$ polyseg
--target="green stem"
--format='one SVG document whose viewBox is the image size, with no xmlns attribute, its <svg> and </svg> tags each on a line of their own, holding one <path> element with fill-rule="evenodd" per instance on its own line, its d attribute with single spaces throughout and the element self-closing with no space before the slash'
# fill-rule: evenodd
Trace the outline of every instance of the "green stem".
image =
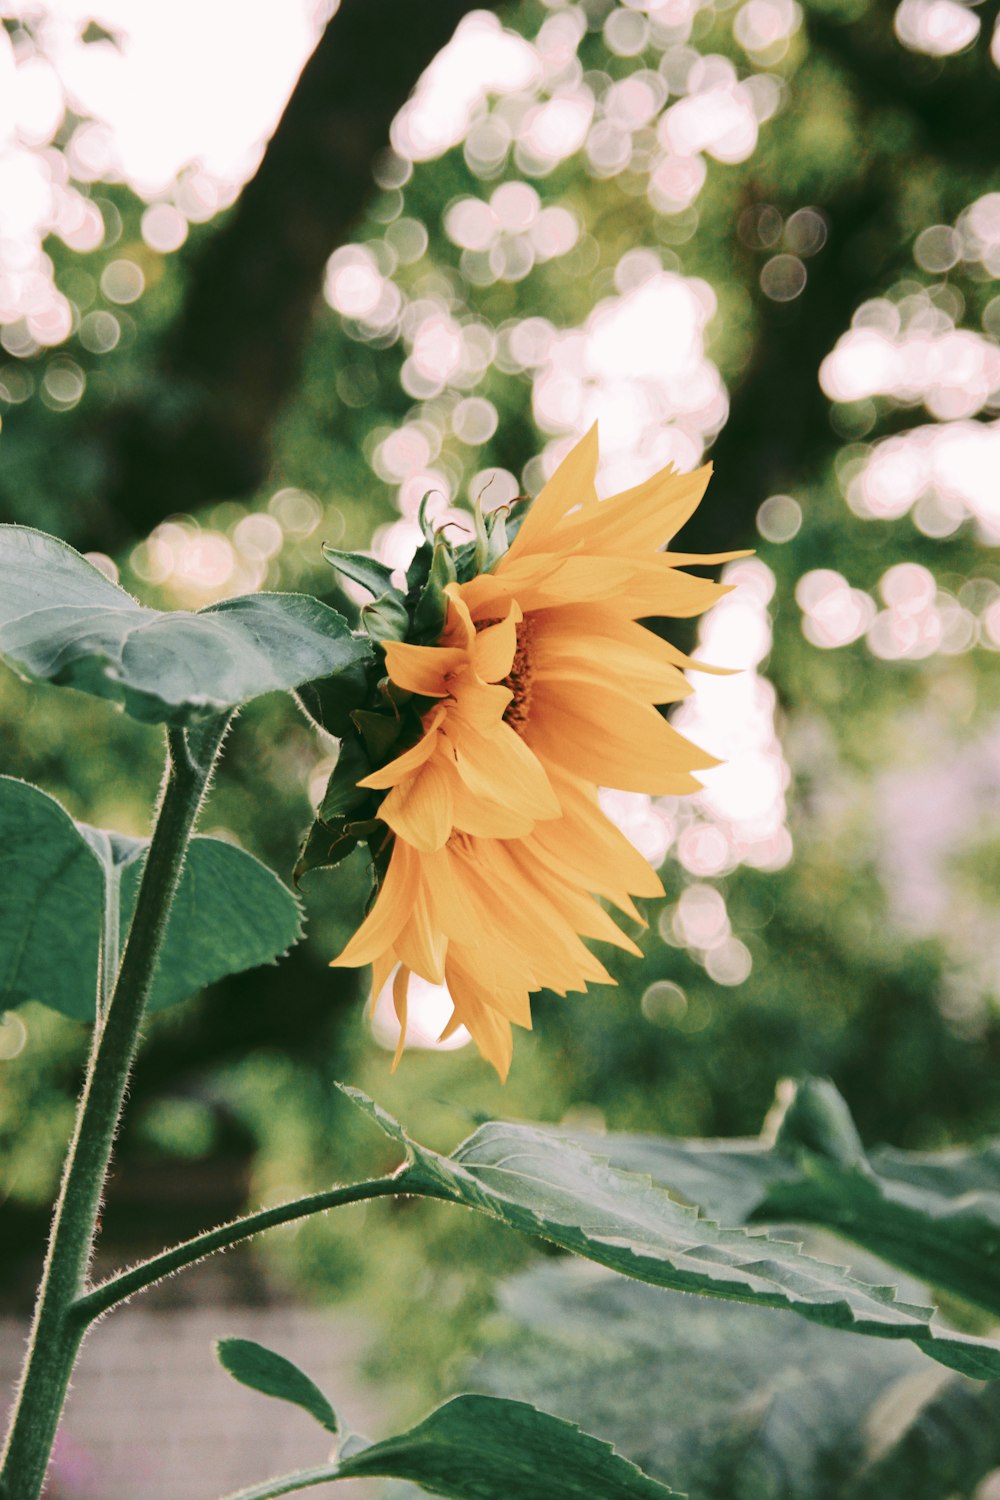
<svg viewBox="0 0 1000 1500">
<path fill-rule="evenodd" d="M 188 843 L 226 727 L 219 719 L 198 733 L 198 756 L 191 757 L 183 730 L 168 732 L 168 773 L 127 942 L 110 1003 L 95 1025 L 93 1044 L 57 1203 L 22 1377 L 0 1469 L 0 1495 L 6 1500 L 38 1500 L 79 1346 L 87 1326 L 76 1305 L 85 1292 L 103 1192 L 143 1014 L 182 870 Z"/>
<path fill-rule="evenodd" d="M 328 1464 L 315 1468 L 297 1471 L 265 1481 L 260 1484 L 229 1495 L 223 1500 L 274 1500 L 278 1497 L 344 1477 L 338 1473 L 337 1466 Z"/>
<path fill-rule="evenodd" d="M 75 1316 L 87 1325 L 122 1301 L 214 1252 L 227 1248 L 267 1229 L 348 1204 L 409 1192 L 405 1167 L 392 1176 L 323 1191 L 241 1217 L 215 1229 L 200 1234 L 109 1279 L 76 1300 L 73 1309 Z"/>
</svg>

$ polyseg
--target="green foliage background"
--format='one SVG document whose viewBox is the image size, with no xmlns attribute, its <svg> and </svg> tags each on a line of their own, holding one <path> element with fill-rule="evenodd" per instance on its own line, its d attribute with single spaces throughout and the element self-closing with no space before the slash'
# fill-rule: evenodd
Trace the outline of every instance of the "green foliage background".
<svg viewBox="0 0 1000 1500">
<path fill-rule="evenodd" d="M 583 324 L 628 249 L 649 247 L 718 296 L 707 348 L 730 392 L 731 416 L 711 451 L 717 478 L 683 541 L 693 549 L 753 546 L 777 578 L 768 676 L 778 695 L 778 726 L 792 775 L 788 797 L 795 858 L 776 874 L 740 867 L 717 882 L 754 965 L 743 985 L 718 986 L 692 952 L 662 940 L 654 907 L 642 960 L 616 963 L 620 988 L 566 1001 L 540 997 L 505 1090 L 472 1052 L 411 1054 L 393 1077 L 363 1018 L 363 977 L 326 968 L 359 916 L 367 885 L 361 856 L 305 882 L 308 942 L 282 966 L 225 981 L 181 1009 L 151 1018 L 121 1144 L 122 1180 L 147 1182 L 146 1194 L 110 1196 L 106 1232 L 121 1257 L 162 1230 L 162 1185 L 189 1182 L 169 1231 L 206 1220 L 197 1184 L 223 1181 L 228 1208 L 390 1163 L 333 1086 L 337 1077 L 369 1089 L 423 1139 L 450 1148 L 480 1115 L 703 1136 L 755 1134 L 781 1077 L 806 1072 L 833 1077 L 867 1140 L 920 1149 L 1000 1133 L 997 956 L 980 942 L 997 920 L 996 777 L 979 791 L 984 815 L 943 863 L 947 895 L 937 929 L 913 933 L 895 916 L 881 813 L 891 772 L 915 768 L 932 790 L 921 820 L 970 769 L 966 750 L 995 743 L 1000 683 L 988 638 L 964 653 L 888 662 L 859 642 L 822 651 L 804 639 L 794 587 L 809 569 L 830 568 L 872 593 L 892 563 L 920 562 L 951 595 L 1000 586 L 1000 567 L 969 519 L 944 538 L 926 535 L 910 519 L 862 520 L 846 505 L 842 477 L 858 446 L 931 419 L 923 408 L 885 398 L 835 407 L 818 387 L 817 367 L 865 300 L 926 294 L 967 329 L 996 327 L 995 286 L 977 261 L 935 276 L 914 261 L 914 240 L 930 224 L 949 225 L 992 186 L 988 131 L 971 123 L 997 117 L 998 81 L 986 34 L 959 56 L 936 60 L 906 50 L 892 33 L 892 6 L 808 3 L 784 53 L 755 67 L 781 80 L 782 104 L 745 163 L 711 161 L 696 208 L 665 216 L 651 207 L 641 166 L 598 178 L 579 152 L 533 183 L 544 201 L 569 204 L 583 226 L 578 246 L 517 281 L 469 282 L 442 221 L 455 197 L 490 193 L 459 147 L 415 168 L 401 187 L 373 185 L 352 237 L 376 250 L 403 216 L 425 226 L 427 252 L 394 274 L 404 295 L 446 297 L 453 315 L 492 324 L 539 315 L 566 329 Z M 198 226 L 178 254 L 159 256 L 141 240 L 142 203 L 122 184 L 94 184 L 109 231 L 102 248 L 84 257 L 50 240 L 57 283 L 82 312 L 102 306 L 101 271 L 112 258 L 133 258 L 146 274 L 146 294 L 119 318 L 124 333 L 114 352 L 95 356 L 73 335 L 64 349 L 0 363 L 0 508 L 3 518 L 32 524 L 115 559 L 125 586 L 153 606 L 189 605 L 183 586 L 149 582 L 144 539 L 164 519 L 230 537 L 248 514 L 282 515 L 282 492 L 305 491 L 314 524 L 288 527 L 260 582 L 344 604 L 319 542 L 365 549 L 376 526 L 395 518 L 394 495 L 370 465 L 377 441 L 412 416 L 441 420 L 401 388 L 402 345 L 379 347 L 320 300 L 316 287 L 296 381 L 270 415 L 266 461 L 250 487 L 236 473 L 205 495 L 186 423 L 199 386 L 175 351 L 214 244 L 238 219 Z M 308 1298 L 357 1297 L 384 1319 L 383 1370 L 410 1374 L 415 1411 L 448 1387 L 498 1278 L 536 1253 L 488 1223 L 423 1204 L 376 1207 L 306 1224 L 253 1252 Z M 143 837 L 160 772 L 160 735 L 93 700 L 30 686 L 0 675 L 0 772 L 37 781 L 79 819 Z M 0 1066 L 0 1124 L 7 1268 L 27 1294 L 43 1239 L 85 1044 L 84 1027 L 29 1005 L 25 1048 Z M 310 814 L 309 786 L 327 752 L 288 698 L 254 702 L 239 720 L 204 827 L 239 842 L 287 879 Z M 496 464 L 519 476 L 544 440 L 532 421 L 530 376 L 490 366 L 476 388 L 499 412 L 496 436 L 474 450 L 443 433 L 444 457 L 463 481 Z M 758 279 L 769 254 L 740 231 L 748 208 L 818 209 L 829 231 L 800 298 L 771 302 Z M 615 79 L 660 63 L 656 47 L 621 57 L 605 41 L 608 0 L 572 8 L 586 20 L 580 68 Z M 686 46 L 751 68 L 733 33 L 735 6 L 702 7 Z M 757 534 L 758 506 L 779 491 L 801 504 L 802 529 L 781 546 Z M 69 354 L 87 378 L 83 399 L 65 411 L 44 400 L 46 365 Z M 531 39 L 558 8 L 523 0 L 502 9 L 503 24 Z M 649 984 L 665 978 L 684 989 L 687 1008 L 666 1017 L 639 1004 Z M 669 910 L 691 879 L 671 855 L 663 870 Z M 253 342 L 254 330 L 221 320 L 204 337 Z M 156 514 L 164 443 L 176 489 Z"/>
</svg>

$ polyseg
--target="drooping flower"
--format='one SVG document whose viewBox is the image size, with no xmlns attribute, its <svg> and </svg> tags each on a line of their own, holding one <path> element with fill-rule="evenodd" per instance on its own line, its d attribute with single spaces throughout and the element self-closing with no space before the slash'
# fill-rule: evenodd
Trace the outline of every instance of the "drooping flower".
<svg viewBox="0 0 1000 1500">
<path fill-rule="evenodd" d="M 524 514 L 513 540 L 486 568 L 443 584 L 444 623 L 431 643 L 386 638 L 384 695 L 415 710 L 409 744 L 356 782 L 356 795 L 379 799 L 372 821 L 390 855 L 374 906 L 335 964 L 373 966 L 373 997 L 397 969 L 392 991 L 404 1042 L 409 974 L 446 986 L 455 1009 L 444 1035 L 464 1024 L 503 1079 L 511 1063 L 512 1024 L 530 1027 L 530 992 L 544 988 L 563 994 L 614 980 L 582 939 L 598 939 L 640 953 L 601 903 L 601 898 L 641 923 L 633 898 L 662 894 L 658 876 L 599 808 L 599 786 L 664 795 L 686 793 L 701 786 L 692 773 L 717 763 L 678 733 L 657 709 L 692 691 L 682 668 L 699 666 L 638 621 L 659 616 L 686 617 L 702 612 L 727 589 L 681 570 L 682 565 L 725 561 L 741 552 L 705 557 L 661 550 L 691 515 L 705 491 L 711 467 L 683 476 L 667 468 L 633 489 L 601 502 L 596 495 L 597 428 L 575 447 Z"/>
</svg>

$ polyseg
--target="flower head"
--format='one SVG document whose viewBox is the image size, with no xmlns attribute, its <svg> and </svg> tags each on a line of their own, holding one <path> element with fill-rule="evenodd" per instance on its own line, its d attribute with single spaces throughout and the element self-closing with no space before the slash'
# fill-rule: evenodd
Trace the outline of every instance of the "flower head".
<svg viewBox="0 0 1000 1500">
<path fill-rule="evenodd" d="M 373 849 L 379 886 L 374 906 L 335 964 L 373 966 L 373 996 L 396 970 L 393 993 L 404 1042 L 409 975 L 446 985 L 455 1009 L 444 1036 L 463 1023 L 503 1079 L 510 1065 L 513 1024 L 530 1028 L 529 994 L 542 987 L 563 994 L 614 980 L 583 940 L 588 937 L 640 952 L 598 898 L 641 923 L 633 898 L 662 894 L 658 876 L 598 807 L 599 786 L 672 795 L 699 789 L 694 772 L 716 763 L 677 732 L 657 709 L 692 691 L 682 669 L 698 665 L 638 621 L 654 616 L 693 616 L 710 606 L 727 589 L 681 570 L 683 563 L 722 562 L 741 553 L 702 557 L 661 550 L 694 511 L 706 489 L 711 467 L 684 476 L 667 469 L 631 490 L 601 502 L 595 493 L 596 427 L 572 450 L 535 501 L 507 522 L 497 513 L 474 542 L 454 552 L 434 537 L 415 559 L 408 595 L 373 607 L 384 652 L 380 718 L 387 727 L 371 768 L 370 714 L 353 713 L 354 753 L 331 785 L 339 832 L 335 848 L 365 836 Z"/>
</svg>

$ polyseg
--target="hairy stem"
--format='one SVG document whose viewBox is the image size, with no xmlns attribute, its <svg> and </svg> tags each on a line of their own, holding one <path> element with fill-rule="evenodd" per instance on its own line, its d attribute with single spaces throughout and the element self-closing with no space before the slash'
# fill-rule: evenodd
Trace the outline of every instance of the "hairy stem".
<svg viewBox="0 0 1000 1500">
<path fill-rule="evenodd" d="M 124 954 L 110 1001 L 98 1014 L 92 1048 L 55 1211 L 27 1354 L 0 1470 L 0 1495 L 5 1500 L 38 1500 L 78 1350 L 88 1323 L 76 1306 L 85 1291 L 103 1193 L 130 1070 L 139 1039 L 139 1030 L 191 834 L 226 727 L 220 719 L 192 733 L 194 756 L 182 730 L 170 730 L 167 777 Z"/>
<path fill-rule="evenodd" d="M 277 1500 L 278 1497 L 335 1480 L 339 1477 L 336 1465 L 329 1464 L 307 1470 L 301 1470 L 268 1480 L 225 1497 L 224 1500 Z"/>
<path fill-rule="evenodd" d="M 215 1229 L 200 1234 L 107 1280 L 78 1299 L 74 1305 L 74 1315 L 87 1325 L 122 1301 L 216 1251 L 228 1248 L 267 1229 L 345 1205 L 410 1191 L 405 1168 L 391 1176 L 323 1191 L 241 1217 Z"/>
</svg>

